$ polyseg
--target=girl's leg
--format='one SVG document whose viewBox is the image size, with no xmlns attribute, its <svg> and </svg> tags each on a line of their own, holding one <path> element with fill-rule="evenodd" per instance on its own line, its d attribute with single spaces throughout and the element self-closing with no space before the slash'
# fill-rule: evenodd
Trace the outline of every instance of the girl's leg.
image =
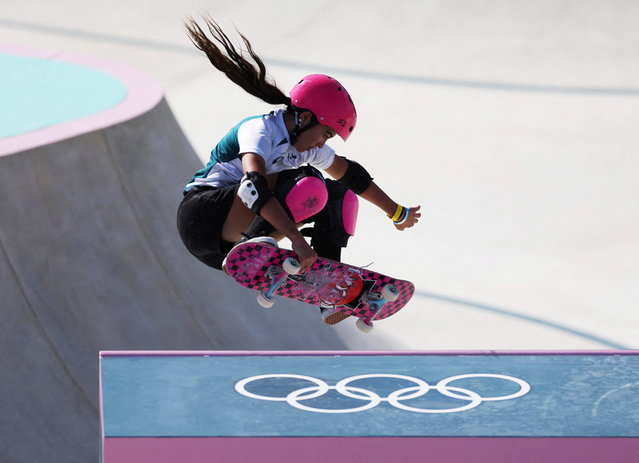
<svg viewBox="0 0 639 463">
<path fill-rule="evenodd" d="M 236 196 L 233 202 L 226 220 L 222 229 L 222 239 L 229 242 L 235 242 L 241 239 L 243 235 L 249 228 L 256 216 L 251 210 L 246 207 L 238 196 Z"/>
<path fill-rule="evenodd" d="M 319 213 L 312 218 L 314 225 L 306 234 L 312 238 L 311 245 L 316 252 L 322 257 L 341 262 L 341 250 L 347 246 L 348 240 L 355 232 L 358 210 L 358 202 L 357 195 L 341 183 L 331 180 L 327 180 L 328 200 L 326 207 Z"/>
<path fill-rule="evenodd" d="M 341 249 L 346 247 L 349 238 L 354 235 L 358 211 L 358 200 L 356 195 L 341 183 L 331 180 L 325 180 L 317 170 L 306 166 L 300 168 L 269 175 L 269 188 L 275 191 L 275 195 L 289 215 L 298 225 L 314 222 L 314 226 L 304 234 L 312 238 L 311 245 L 318 255 L 337 261 L 341 260 Z M 244 236 L 251 238 L 259 236 L 273 236 L 277 241 L 283 237 L 266 220 L 253 214 L 242 202 L 239 198 L 235 197 L 222 231 L 222 238 L 229 242 L 236 242 Z"/>
<path fill-rule="evenodd" d="M 251 210 L 245 206 L 239 197 L 235 196 L 222 230 L 222 238 L 226 241 L 234 243 L 241 239 L 247 232 L 249 228 L 257 216 Z M 267 175 L 267 183 L 268 187 L 272 192 L 276 187 L 278 173 Z"/>
<path fill-rule="evenodd" d="M 272 191 L 291 219 L 295 223 L 300 224 L 319 212 L 325 205 L 328 198 L 328 194 L 323 177 L 317 170 L 308 166 L 284 171 L 269 176 L 269 189 L 273 183 Z M 261 217 L 257 217 L 243 205 L 242 201 L 236 198 L 224 228 L 223 233 L 223 239 L 235 238 L 239 240 L 242 235 L 252 238 L 258 236 L 271 236 L 278 240 L 283 237 L 271 224 Z"/>
<path fill-rule="evenodd" d="M 178 208 L 177 221 L 177 227 L 181 238 L 188 251 L 205 264 L 216 269 L 221 269 L 222 262 L 229 249 L 229 243 L 225 241 L 221 235 L 224 223 L 236 195 L 237 186 L 232 186 L 220 189 L 202 188 L 195 188 L 187 192 Z"/>
</svg>

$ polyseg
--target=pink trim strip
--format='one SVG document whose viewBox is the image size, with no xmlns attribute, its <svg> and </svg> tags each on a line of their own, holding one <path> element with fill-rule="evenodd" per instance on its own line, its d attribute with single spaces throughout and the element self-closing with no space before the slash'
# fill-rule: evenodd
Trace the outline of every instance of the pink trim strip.
<svg viewBox="0 0 639 463">
<path fill-rule="evenodd" d="M 99 113 L 10 137 L 0 138 L 0 156 L 9 155 L 105 128 L 133 118 L 147 112 L 158 104 L 164 95 L 159 83 L 146 74 L 121 64 L 94 57 L 59 51 L 31 49 L 26 47 L 0 44 L 0 53 L 20 55 L 71 63 L 94 68 L 110 74 L 122 82 L 128 88 L 127 96 L 120 104 Z"/>
<path fill-rule="evenodd" d="M 639 454 L 639 438 L 475 438 L 397 438 L 387 437 L 383 438 L 108 438 L 104 440 L 103 463 L 175 463 L 179 462 L 202 463 L 217 461 L 229 463 L 253 461 L 267 462 L 332 462 L 407 462 L 426 461 L 430 463 L 449 462 L 462 463 L 505 462 L 532 463 L 555 461 L 566 463 L 599 462 L 632 462 Z"/>
</svg>

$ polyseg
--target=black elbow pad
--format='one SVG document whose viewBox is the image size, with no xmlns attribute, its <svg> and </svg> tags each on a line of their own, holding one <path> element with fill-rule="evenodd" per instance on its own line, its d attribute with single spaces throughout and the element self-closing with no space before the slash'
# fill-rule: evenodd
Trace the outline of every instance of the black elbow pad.
<svg viewBox="0 0 639 463">
<path fill-rule="evenodd" d="M 257 172 L 247 172 L 242 179 L 237 192 L 237 196 L 240 198 L 247 208 L 257 215 L 259 215 L 262 208 L 271 197 L 273 197 L 273 193 L 267 188 L 267 179 Z"/>
<path fill-rule="evenodd" d="M 337 180 L 358 195 L 364 192 L 369 186 L 373 180 L 373 179 L 363 166 L 354 161 L 344 158 L 348 162 L 348 167 L 344 175 L 341 179 Z"/>
</svg>

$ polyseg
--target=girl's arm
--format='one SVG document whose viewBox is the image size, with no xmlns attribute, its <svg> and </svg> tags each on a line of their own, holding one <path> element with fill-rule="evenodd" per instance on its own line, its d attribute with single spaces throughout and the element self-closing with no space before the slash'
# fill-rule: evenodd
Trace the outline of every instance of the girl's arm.
<svg viewBox="0 0 639 463">
<path fill-rule="evenodd" d="M 360 196 L 378 207 L 386 213 L 390 217 L 395 216 L 398 211 L 399 204 L 395 202 L 373 181 L 368 187 Z M 407 208 L 407 216 L 400 215 L 398 218 L 401 223 L 394 224 L 396 228 L 401 231 L 407 228 L 410 228 L 416 224 L 421 216 L 419 212 L 421 205 L 415 207 Z M 342 156 L 335 156 L 334 163 L 325 171 L 332 177 L 339 180 L 344 176 L 348 167 L 347 161 Z"/>
<path fill-rule="evenodd" d="M 275 197 L 271 197 L 264 205 L 260 211 L 260 215 L 291 241 L 293 249 L 297 255 L 300 261 L 301 271 L 305 271 L 310 268 L 317 258 L 317 253 L 312 249 L 296 226 L 286 213 Z M 257 172 L 266 178 L 265 160 L 257 154 L 253 153 L 246 153 L 242 155 L 242 164 L 244 172 Z"/>
</svg>

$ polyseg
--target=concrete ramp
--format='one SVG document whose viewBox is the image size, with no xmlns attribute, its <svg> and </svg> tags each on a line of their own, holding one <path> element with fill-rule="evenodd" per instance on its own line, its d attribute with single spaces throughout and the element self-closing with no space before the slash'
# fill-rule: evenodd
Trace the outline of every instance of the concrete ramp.
<svg viewBox="0 0 639 463">
<path fill-rule="evenodd" d="M 469 463 L 498 462 L 631 462 L 639 455 L 638 401 L 639 354 L 627 351 L 621 353 L 607 352 L 537 353 L 461 352 L 457 353 L 345 352 L 199 352 L 183 353 L 105 352 L 101 354 L 101 393 L 104 463 L 245 462 L 412 462 L 416 461 Z"/>
<path fill-rule="evenodd" d="M 3 379 L 0 383 L 1 461 L 23 462 L 47 461 L 55 454 L 55 461 L 76 462 L 97 461 L 99 450 L 98 351 L 113 349 L 177 350 L 192 349 L 289 349 L 346 348 L 338 332 L 323 325 L 315 312 L 285 302 L 269 313 L 259 309 L 251 292 L 242 288 L 227 277 L 199 263 L 183 248 L 176 230 L 175 219 L 183 185 L 201 165 L 154 81 L 120 66 L 58 53 L 28 53 L 31 58 L 83 67 L 88 65 L 125 83 L 126 97 L 112 108 L 74 120 L 56 121 L 47 126 L 0 140 L 0 278 L 0 356 L 3 366 Z M 23 77 L 33 76 L 33 67 Z"/>
</svg>

